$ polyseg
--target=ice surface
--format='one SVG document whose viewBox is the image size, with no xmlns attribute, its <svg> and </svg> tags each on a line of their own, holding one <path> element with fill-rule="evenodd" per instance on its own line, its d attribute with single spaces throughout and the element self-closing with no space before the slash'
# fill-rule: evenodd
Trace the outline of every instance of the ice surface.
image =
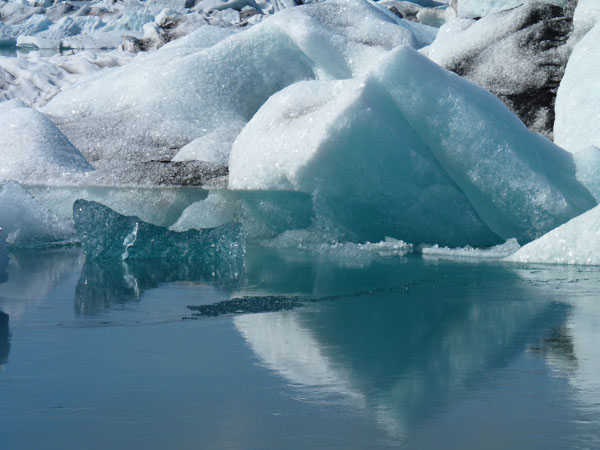
<svg viewBox="0 0 600 450">
<path fill-rule="evenodd" d="M 0 227 L 3 231 L 9 245 L 15 247 L 33 247 L 64 244 L 73 242 L 75 237 L 75 231 L 70 220 L 58 217 L 50 211 L 40 202 L 28 193 L 17 183 L 12 181 L 0 183 Z"/>
<path fill-rule="evenodd" d="M 6 241 L 6 236 L 4 230 L 0 227 L 0 283 L 4 282 L 8 279 L 7 268 L 9 258 L 8 255 L 8 245 Z"/>
<path fill-rule="evenodd" d="M 520 246 L 516 239 L 509 239 L 504 244 L 500 244 L 489 248 L 477 248 L 469 246 L 460 248 L 441 247 L 438 245 L 423 247 L 421 250 L 422 254 L 427 257 L 432 257 L 430 256 L 457 259 L 500 259 L 513 254 L 519 250 Z"/>
<path fill-rule="evenodd" d="M 312 204 L 310 196 L 301 193 L 285 191 L 237 191 L 215 190 L 210 192 L 207 198 L 192 204 L 185 209 L 175 224 L 170 227 L 175 231 L 183 231 L 193 228 L 198 229 L 215 227 L 231 222 L 237 222 L 243 224 L 247 237 L 253 239 L 269 238 L 291 229 L 306 229 L 312 224 L 313 214 Z"/>
<path fill-rule="evenodd" d="M 482 17 L 500 11 L 516 7 L 525 3 L 535 1 L 533 0 L 458 0 L 458 7 L 457 12 L 460 17 L 475 18 Z M 565 0 L 534 0 L 545 3 L 549 3 L 560 6 L 565 6 Z"/>
<path fill-rule="evenodd" d="M 513 255 L 507 258 L 507 261 L 531 263 L 542 263 L 588 265 L 600 265 L 600 205 L 577 217 L 544 235 L 540 238 L 526 245 Z"/>
<path fill-rule="evenodd" d="M 31 180 L 38 182 L 54 175 L 58 175 L 64 172 L 80 172 L 94 169 L 53 123 L 48 120 L 44 115 L 26 106 L 18 99 L 0 103 L 0 157 L 2 161 L 0 168 L 0 180 L 13 179 L 20 181 Z"/>
<path fill-rule="evenodd" d="M 144 160 L 172 158 L 178 149 L 195 140 L 177 159 L 205 158 L 215 162 L 225 162 L 233 137 L 271 95 L 296 81 L 317 78 L 348 78 L 364 72 L 376 59 L 398 45 L 407 44 L 419 47 L 431 42 L 436 34 L 434 29 L 400 20 L 366 1 L 331 0 L 327 2 L 290 9 L 277 14 L 251 28 L 208 47 L 200 45 L 194 51 L 176 52 L 166 46 L 119 69 L 107 71 L 60 93 L 43 110 L 52 115 L 65 133 L 90 160 L 103 164 L 110 160 Z"/>
<path fill-rule="evenodd" d="M 476 21 L 459 17 L 442 26 L 433 44 L 423 49 L 422 53 L 442 66 L 489 90 L 496 95 L 531 129 L 552 138 L 554 123 L 554 105 L 556 94 L 567 62 L 568 52 L 565 45 L 572 31 L 572 23 L 561 8 L 544 3 L 528 3 L 510 10 L 493 14 Z"/>
<path fill-rule="evenodd" d="M 600 201 L 600 148 L 592 146 L 584 150 L 573 155 L 575 161 L 577 178 L 589 191 L 599 203 Z"/>
<path fill-rule="evenodd" d="M 482 222 L 455 184 L 441 169 L 430 151 L 413 131 L 391 99 L 375 80 L 350 81 L 318 81 L 298 83 L 273 96 L 246 127 L 234 144 L 230 161 L 230 189 L 295 190 L 313 195 L 317 214 L 345 233 L 345 239 L 376 242 L 388 236 L 414 243 L 443 242 L 449 245 L 464 245 L 472 241 L 482 245 L 496 243 L 497 239 Z"/>
<path fill-rule="evenodd" d="M 176 232 L 145 222 L 134 216 L 124 216 L 99 203 L 79 199 L 73 206 L 73 215 L 76 229 L 87 257 L 91 259 L 122 260 L 159 258 L 181 260 L 194 260 L 201 264 L 217 266 L 242 259 L 245 251 L 245 237 L 241 224 L 230 223 L 216 228 Z"/>
<path fill-rule="evenodd" d="M 573 19 L 574 31 L 574 36 L 576 40 L 580 39 L 597 24 L 600 23 L 600 3 L 596 0 L 578 0 Z"/>
<path fill-rule="evenodd" d="M 129 188 L 90 186 L 81 187 L 77 186 L 26 186 L 25 190 L 37 199 L 46 207 L 55 214 L 60 217 L 71 219 L 73 212 L 73 205 L 76 200 L 81 199 L 98 202 L 109 207 L 119 214 L 138 217 L 142 220 L 157 225 L 167 227 L 176 222 L 186 208 L 192 204 L 206 198 L 207 192 L 202 189 L 198 188 L 146 187 Z M 206 228 L 209 226 L 198 226 L 198 228 Z"/>
<path fill-rule="evenodd" d="M 573 153 L 581 151 L 592 145 L 600 147 L 600 113 L 598 106 L 600 99 L 600 49 L 598 45 L 600 38 L 600 23 L 586 34 L 584 38 L 576 45 L 568 61 L 564 76 L 557 93 L 556 103 L 555 140 L 556 144 Z"/>
<path fill-rule="evenodd" d="M 595 205 L 594 198 L 575 180 L 575 167 L 571 156 L 539 135 L 532 133 L 490 93 L 443 69 L 408 47 L 403 47 L 381 60 L 373 73 L 361 80 L 298 83 L 273 96 L 246 126 L 234 144 L 230 161 L 229 187 L 233 189 L 292 189 L 314 195 L 316 213 L 330 220 L 353 240 L 377 241 L 389 236 L 417 244 L 428 243 L 453 246 L 498 244 L 503 239 L 515 238 L 528 242 Z"/>
</svg>

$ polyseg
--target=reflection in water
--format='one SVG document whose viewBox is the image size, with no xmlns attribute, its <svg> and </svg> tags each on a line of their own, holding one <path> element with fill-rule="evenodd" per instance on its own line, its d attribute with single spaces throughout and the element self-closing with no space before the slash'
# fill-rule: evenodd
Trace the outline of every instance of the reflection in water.
<svg viewBox="0 0 600 450">
<path fill-rule="evenodd" d="M 9 316 L 0 310 L 0 366 L 8 360 L 8 356 L 10 351 L 9 332 Z"/>
<path fill-rule="evenodd" d="M 117 304 L 126 302 L 139 301 L 146 290 L 156 288 L 162 283 L 168 283 L 181 281 L 192 283 L 208 283 L 224 290 L 229 291 L 240 285 L 243 281 L 243 267 L 231 266 L 217 270 L 213 267 L 200 265 L 193 261 L 171 261 L 158 259 L 154 260 L 120 261 L 86 261 L 83 267 L 80 278 L 75 290 L 75 312 L 80 315 L 97 315 Z"/>
<path fill-rule="evenodd" d="M 429 416 L 435 410 L 463 399 L 488 377 L 508 364 L 527 349 L 529 343 L 543 338 L 548 329 L 558 329 L 567 319 L 570 307 L 565 304 L 556 305 L 551 298 L 534 291 L 530 284 L 519 277 L 509 267 L 496 264 L 457 264 L 449 262 L 424 263 L 407 257 L 402 264 L 373 264 L 359 272 L 327 266 L 312 265 L 313 292 L 359 291 L 371 282 L 378 286 L 391 286 L 412 279 L 421 281 L 405 291 L 381 290 L 332 302 L 319 303 L 304 309 L 276 313 L 238 316 L 234 318 L 237 329 L 264 364 L 301 388 L 301 393 L 309 398 L 342 397 L 354 406 L 376 417 L 377 421 L 396 437 L 403 436 L 411 426 Z M 306 277 L 306 267 L 295 262 L 287 276 L 294 279 L 294 267 Z"/>
<path fill-rule="evenodd" d="M 22 250 L 11 252 L 8 264 L 9 280 L 0 285 L 0 298 L 3 310 L 7 312 L 13 319 L 19 317 L 29 308 L 30 304 L 44 300 L 48 293 L 64 279 L 79 271 L 83 263 L 83 257 L 80 249 L 72 248 L 68 249 Z"/>
</svg>

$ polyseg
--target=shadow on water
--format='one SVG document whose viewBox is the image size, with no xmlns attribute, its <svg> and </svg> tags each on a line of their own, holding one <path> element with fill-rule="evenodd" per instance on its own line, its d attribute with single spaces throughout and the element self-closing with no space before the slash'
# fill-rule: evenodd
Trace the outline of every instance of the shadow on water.
<svg viewBox="0 0 600 450">
<path fill-rule="evenodd" d="M 10 350 L 9 331 L 9 316 L 0 310 L 0 364 L 7 362 Z"/>
<path fill-rule="evenodd" d="M 80 315 L 97 315 L 119 304 L 140 301 L 145 291 L 156 288 L 165 283 L 184 282 L 190 284 L 206 283 L 214 286 L 224 291 L 230 291 L 243 284 L 243 267 L 228 266 L 219 268 L 203 266 L 191 261 L 171 261 L 158 259 L 156 260 L 109 261 L 86 260 L 75 290 L 75 312 Z"/>
</svg>

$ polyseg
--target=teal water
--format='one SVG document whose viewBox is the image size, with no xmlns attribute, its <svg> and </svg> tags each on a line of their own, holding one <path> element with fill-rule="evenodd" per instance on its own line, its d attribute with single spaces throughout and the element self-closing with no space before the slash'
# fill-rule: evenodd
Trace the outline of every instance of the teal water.
<svg viewBox="0 0 600 450">
<path fill-rule="evenodd" d="M 0 447 L 9 449 L 270 448 L 594 448 L 600 446 L 600 305 L 600 268 L 507 265 L 496 262 L 456 261 L 415 256 L 385 258 L 370 254 L 352 256 L 250 247 L 243 273 L 225 274 L 218 278 L 193 265 L 149 262 L 104 264 L 86 262 L 77 248 L 11 254 L 7 281 L 0 286 Z M 253 314 L 227 314 L 214 317 L 199 316 L 198 307 L 226 301 L 290 309 Z"/>
</svg>

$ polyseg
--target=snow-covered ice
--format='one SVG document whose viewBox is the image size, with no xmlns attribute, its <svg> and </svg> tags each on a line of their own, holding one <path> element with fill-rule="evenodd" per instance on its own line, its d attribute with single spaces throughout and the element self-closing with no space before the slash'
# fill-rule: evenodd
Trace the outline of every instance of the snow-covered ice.
<svg viewBox="0 0 600 450">
<path fill-rule="evenodd" d="M 0 171 L 0 180 L 12 179 L 20 181 L 38 182 L 66 172 L 80 172 L 89 171 L 94 169 L 53 123 L 42 114 L 26 105 L 18 99 L 0 103 L 0 156 L 1 160 Z"/>
</svg>

